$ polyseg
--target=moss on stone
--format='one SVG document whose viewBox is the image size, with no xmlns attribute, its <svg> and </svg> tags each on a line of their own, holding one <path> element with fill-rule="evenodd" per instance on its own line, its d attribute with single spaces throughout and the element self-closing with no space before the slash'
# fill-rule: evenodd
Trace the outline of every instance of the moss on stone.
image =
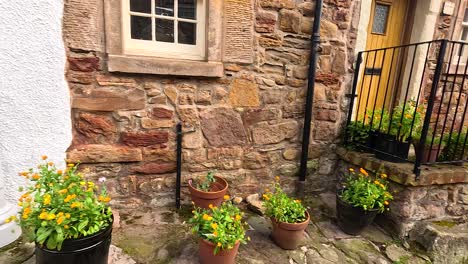
<svg viewBox="0 0 468 264">
<path fill-rule="evenodd" d="M 432 223 L 438 226 L 451 228 L 457 225 L 457 223 L 453 221 L 446 220 L 442 220 L 440 221 L 433 221 Z"/>
</svg>

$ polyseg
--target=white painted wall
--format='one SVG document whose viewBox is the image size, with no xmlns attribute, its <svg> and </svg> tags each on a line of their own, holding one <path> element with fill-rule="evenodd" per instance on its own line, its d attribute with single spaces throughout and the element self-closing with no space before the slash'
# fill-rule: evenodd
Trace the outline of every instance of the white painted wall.
<svg viewBox="0 0 468 264">
<path fill-rule="evenodd" d="M 0 0 L 0 197 L 12 202 L 18 197 L 17 187 L 25 183 L 17 173 L 22 170 L 36 165 L 42 154 L 46 154 L 54 161 L 59 162 L 64 160 L 66 148 L 71 144 L 71 127 L 69 91 L 64 77 L 65 53 L 62 37 L 62 22 L 63 0 Z M 3 196 L 1 189 L 3 185 Z"/>
</svg>

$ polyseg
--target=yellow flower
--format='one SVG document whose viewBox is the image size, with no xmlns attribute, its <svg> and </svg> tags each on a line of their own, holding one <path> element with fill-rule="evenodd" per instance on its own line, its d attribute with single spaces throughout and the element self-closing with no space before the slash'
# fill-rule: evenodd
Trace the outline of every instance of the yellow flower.
<svg viewBox="0 0 468 264">
<path fill-rule="evenodd" d="M 235 217 L 235 221 L 236 220 L 238 221 L 242 219 L 242 216 L 238 215 L 236 215 Z"/>
<path fill-rule="evenodd" d="M 354 169 L 353 168 L 349 168 L 350 173 L 351 172 L 354 172 Z"/>
<path fill-rule="evenodd" d="M 386 179 L 388 177 L 387 174 L 381 174 L 381 178 L 384 179 Z"/>
<path fill-rule="evenodd" d="M 93 188 L 95 186 L 94 182 L 88 182 L 88 184 L 89 188 Z"/>
<path fill-rule="evenodd" d="M 41 188 L 40 187 L 40 184 L 36 184 L 35 187 L 37 189 Z"/>
<path fill-rule="evenodd" d="M 72 207 L 70 208 L 80 207 L 80 203 L 78 202 L 73 202 L 70 207 Z"/>
<path fill-rule="evenodd" d="M 56 221 L 59 226 L 62 222 L 63 222 L 65 218 L 63 216 L 59 216 L 61 217 L 58 217 Z"/>
<path fill-rule="evenodd" d="M 57 170 L 57 174 L 60 175 L 64 174 L 63 173 L 63 171 L 61 170 Z"/>
<path fill-rule="evenodd" d="M 43 204 L 46 205 L 50 204 L 51 202 L 51 198 L 50 194 L 45 194 L 44 197 Z"/>
<path fill-rule="evenodd" d="M 209 208 L 212 209 L 215 207 L 211 204 L 209 204 Z"/>
<path fill-rule="evenodd" d="M 301 203 L 301 200 L 297 199 L 298 200 L 294 200 L 294 202 L 299 203 Z"/>
<path fill-rule="evenodd" d="M 214 231 L 213 234 L 214 238 L 215 237 L 218 235 L 217 231 Z"/>
<path fill-rule="evenodd" d="M 23 203 L 22 202 L 18 202 L 18 206 L 23 206 Z"/>
<path fill-rule="evenodd" d="M 64 227 L 66 229 L 70 228 L 69 227 L 69 226 L 65 224 Z"/>
<path fill-rule="evenodd" d="M 361 168 L 360 169 L 361 174 L 364 174 L 362 175 L 368 176 L 368 173 L 365 169 Z"/>
<path fill-rule="evenodd" d="M 263 194 L 262 196 L 265 200 L 269 200 L 270 199 L 268 195 L 267 194 Z"/>
<path fill-rule="evenodd" d="M 104 202 L 106 203 L 110 201 L 112 199 L 109 197 L 105 197 L 103 201 Z"/>
<path fill-rule="evenodd" d="M 82 186 L 84 186 L 86 183 L 87 182 L 81 181 L 80 184 Z"/>
<path fill-rule="evenodd" d="M 20 172 L 19 175 L 24 176 L 28 176 L 28 172 Z"/>
<path fill-rule="evenodd" d="M 60 194 L 64 194 L 68 192 L 68 189 L 63 189 L 59 191 Z"/>
<path fill-rule="evenodd" d="M 42 155 L 41 159 L 42 157 L 42 160 L 45 160 L 49 157 L 46 155 Z"/>
<path fill-rule="evenodd" d="M 222 245 L 219 241 L 217 244 L 217 247 L 221 247 Z"/>
<path fill-rule="evenodd" d="M 74 167 L 74 164 L 72 163 L 67 164 L 68 167 Z"/>
<path fill-rule="evenodd" d="M 39 215 L 39 219 L 40 219 L 44 220 L 45 219 L 48 217 L 48 213 L 47 212 L 43 212 Z"/>
<path fill-rule="evenodd" d="M 65 216 L 68 220 L 71 216 L 70 213 L 66 213 Z"/>
<path fill-rule="evenodd" d="M 389 205 L 389 202 L 388 201 L 384 201 L 385 206 L 386 205 Z"/>
<path fill-rule="evenodd" d="M 224 200 L 229 200 L 230 198 L 230 196 L 229 195 L 225 195 L 223 196 Z"/>
<path fill-rule="evenodd" d="M 217 229 L 218 225 L 217 223 L 212 223 L 211 226 L 213 229 Z"/>
<path fill-rule="evenodd" d="M 203 220 L 209 221 L 213 218 L 212 217 L 206 214 L 205 214 L 202 216 Z"/>
<path fill-rule="evenodd" d="M 267 193 L 271 192 L 270 191 L 267 187 L 264 192 Z"/>
<path fill-rule="evenodd" d="M 41 177 L 37 174 L 33 174 L 32 177 L 32 179 L 37 180 Z"/>
<path fill-rule="evenodd" d="M 49 167 L 50 166 L 53 166 L 55 164 L 52 162 L 48 162 Z"/>
<path fill-rule="evenodd" d="M 278 183 L 280 181 L 280 177 L 279 176 L 275 176 L 275 179 Z"/>
<path fill-rule="evenodd" d="M 73 195 L 67 195 L 67 196 L 64 200 L 64 202 L 68 202 L 73 199 L 76 198 L 76 194 L 71 194 Z"/>
<path fill-rule="evenodd" d="M 385 186 L 383 184 L 379 184 L 379 186 L 383 189 L 385 189 Z"/>
<path fill-rule="evenodd" d="M 47 220 L 51 220 L 55 219 L 56 215 L 52 213 L 53 214 L 50 214 L 47 216 Z"/>
<path fill-rule="evenodd" d="M 375 179 L 374 184 L 379 185 L 380 185 L 380 183 L 377 179 L 376 181 Z"/>
<path fill-rule="evenodd" d="M 248 241 L 252 240 L 251 239 L 248 235 L 247 240 Z"/>
</svg>

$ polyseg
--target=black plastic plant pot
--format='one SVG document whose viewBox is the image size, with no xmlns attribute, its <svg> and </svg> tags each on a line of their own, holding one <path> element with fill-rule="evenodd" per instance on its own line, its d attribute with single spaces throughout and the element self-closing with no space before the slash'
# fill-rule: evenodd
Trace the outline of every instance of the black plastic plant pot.
<svg viewBox="0 0 468 264">
<path fill-rule="evenodd" d="M 381 139 L 378 144 L 376 153 L 376 157 L 380 159 L 392 162 L 403 162 L 408 159 L 408 155 L 410 147 L 410 140 L 407 142 L 403 142 L 396 139 L 392 136 L 388 136 Z"/>
<path fill-rule="evenodd" d="M 341 197 L 337 193 L 336 199 L 337 219 L 337 223 L 341 230 L 346 233 L 350 235 L 359 235 L 365 228 L 371 224 L 378 213 L 378 209 L 374 209 L 367 211 L 363 210 L 362 208 L 353 206 L 343 201 Z"/>
<path fill-rule="evenodd" d="M 36 260 L 36 264 L 56 264 L 60 263 L 67 264 L 107 264 L 108 262 L 109 248 L 111 243 L 112 227 L 112 223 L 109 227 L 97 233 L 90 236 L 78 239 L 68 239 L 63 242 L 62 247 L 60 251 L 47 249 L 45 246 L 41 248 L 37 243 L 35 250 Z"/>
<path fill-rule="evenodd" d="M 380 132 L 376 131 L 371 131 L 369 134 L 368 139 L 367 137 L 366 145 L 369 150 L 374 150 L 376 147 L 378 143 L 384 136 L 385 135 Z"/>
</svg>

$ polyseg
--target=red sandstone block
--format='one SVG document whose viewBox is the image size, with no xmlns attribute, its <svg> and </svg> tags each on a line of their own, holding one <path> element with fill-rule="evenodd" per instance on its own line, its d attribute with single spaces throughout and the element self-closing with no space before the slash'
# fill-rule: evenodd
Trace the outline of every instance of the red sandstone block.
<svg viewBox="0 0 468 264">
<path fill-rule="evenodd" d="M 169 142 L 168 141 L 168 132 L 164 131 L 151 131 L 147 132 L 124 132 L 121 137 L 123 145 L 124 144 L 130 146 L 141 147 L 145 147 Z"/>
<path fill-rule="evenodd" d="M 68 57 L 69 67 L 72 71 L 90 72 L 99 70 L 99 58 L 95 57 Z"/>
<path fill-rule="evenodd" d="M 135 173 L 148 174 L 160 174 L 174 172 L 176 168 L 176 166 L 175 162 L 173 163 L 157 163 L 153 162 L 151 163 L 146 163 L 141 165 L 135 166 L 131 168 L 131 171 Z"/>
<path fill-rule="evenodd" d="M 89 145 L 82 145 L 78 146 L 71 150 L 67 154 L 67 158 L 70 162 L 75 163 L 79 162 L 84 163 L 93 163 L 116 162 L 127 162 L 142 161 L 142 154 L 140 149 L 130 148 L 125 146 L 113 145 L 107 145 L 91 144 Z"/>
</svg>

